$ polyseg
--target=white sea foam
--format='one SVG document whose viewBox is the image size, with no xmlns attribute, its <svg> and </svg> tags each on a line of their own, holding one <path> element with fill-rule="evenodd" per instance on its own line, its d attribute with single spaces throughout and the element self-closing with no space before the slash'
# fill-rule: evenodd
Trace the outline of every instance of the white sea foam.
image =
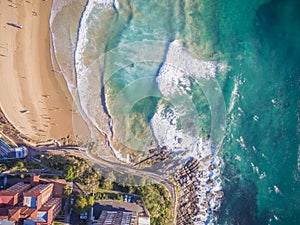
<svg viewBox="0 0 300 225">
<path fill-rule="evenodd" d="M 254 165 L 255 164 L 251 162 L 250 164 L 251 164 L 254 174 L 255 172 L 258 176 L 259 174 L 260 176 L 259 167 Z"/>
<path fill-rule="evenodd" d="M 264 171 L 261 175 L 260 173 L 259 179 L 262 179 L 266 177 L 266 173 Z"/>
<path fill-rule="evenodd" d="M 193 217 L 193 218 L 195 222 L 197 218 L 200 218 L 200 221 L 193 223 L 196 224 L 207 224 L 208 220 L 210 216 L 214 211 L 218 210 L 221 204 L 220 199 L 220 195 L 222 189 L 220 176 L 219 171 L 218 169 L 214 169 L 213 171 L 209 171 L 207 167 L 206 170 L 200 172 L 197 177 L 198 177 L 198 184 L 197 195 L 199 199 L 197 206 L 199 210 L 199 214 Z M 210 179 L 214 182 L 211 184 L 207 183 Z M 221 162 L 221 161 L 218 157 L 214 158 Z M 210 193 L 210 195 L 207 194 Z"/>
<path fill-rule="evenodd" d="M 278 187 L 279 186 L 274 185 L 274 190 L 276 194 L 280 194 L 281 192 Z"/>
<path fill-rule="evenodd" d="M 240 156 L 238 155 L 236 155 L 235 158 L 237 161 L 241 162 L 242 160 Z"/>
<path fill-rule="evenodd" d="M 168 106 L 167 111 L 164 103 L 158 105 L 157 110 L 150 122 L 153 134 L 160 146 L 168 146 L 169 149 L 174 152 L 181 150 L 185 151 L 184 157 L 188 158 L 192 157 L 201 161 L 202 169 L 196 176 L 198 184 L 197 195 L 199 197 L 198 208 L 203 214 L 199 214 L 193 218 L 194 222 L 199 217 L 201 221 L 194 224 L 205 224 L 209 217 L 211 211 L 219 208 L 220 204 L 220 200 L 217 196 L 216 192 L 222 191 L 220 175 L 220 169 L 215 169 L 220 167 L 222 163 L 221 159 L 217 157 L 212 157 L 213 161 L 204 163 L 201 159 L 213 156 L 214 148 L 211 141 L 200 137 L 195 133 L 186 131 L 178 128 L 179 118 L 186 116 L 187 110 L 179 106 Z M 179 41 L 175 41 L 170 44 L 165 61 L 160 70 L 156 80 L 158 84 L 159 89 L 164 97 L 168 99 L 175 96 L 188 96 L 186 100 L 189 100 L 188 92 L 190 91 L 191 79 L 196 80 L 200 78 L 209 79 L 215 78 L 218 65 L 214 62 L 201 60 L 192 56 L 184 49 Z M 208 169 L 211 164 L 216 168 L 212 171 Z M 208 185 L 208 180 L 212 180 L 214 182 Z M 213 193 L 209 198 L 207 192 Z M 206 207 L 208 203 L 209 208 Z M 187 101 L 185 104 L 189 104 Z"/>
<path fill-rule="evenodd" d="M 89 42 L 87 35 L 89 27 L 87 21 L 88 19 L 91 15 L 92 10 L 97 7 L 102 8 L 100 7 L 106 8 L 110 8 L 108 7 L 113 5 L 111 0 L 99 0 L 97 1 L 93 0 L 89 0 L 83 12 L 80 23 L 79 28 L 78 37 L 75 52 L 75 66 L 77 75 L 77 79 L 80 79 L 86 75 L 87 69 L 89 65 L 85 65 L 84 62 L 84 51 Z"/>
<path fill-rule="evenodd" d="M 89 0 L 82 15 L 79 27 L 78 38 L 75 53 L 75 64 L 76 72 L 78 77 L 76 78 L 80 79 L 84 76 L 85 76 L 89 65 L 85 65 L 84 62 L 84 52 L 90 40 L 87 36 L 89 27 L 87 21 L 89 17 L 90 17 L 93 10 L 93 9 L 98 8 L 105 10 L 114 10 L 114 7 L 115 1 L 111 0 Z"/>
<path fill-rule="evenodd" d="M 190 100 L 190 96 L 186 95 L 189 90 L 190 92 L 190 78 L 195 79 L 203 78 L 208 79 L 215 77 L 218 65 L 214 62 L 201 60 L 188 53 L 183 47 L 181 42 L 176 40 L 170 44 L 167 52 L 165 61 L 160 69 L 159 74 L 156 80 L 160 91 L 165 98 L 182 96 L 186 96 L 186 100 Z M 169 109 L 173 112 L 169 115 L 165 115 L 163 105 L 159 106 L 157 112 L 153 117 L 151 121 L 151 125 L 154 135 L 157 139 L 160 145 L 165 145 L 173 149 L 179 148 L 184 149 L 189 149 L 192 151 L 198 147 L 196 146 L 201 146 L 200 140 L 189 132 L 187 132 L 177 128 L 177 123 L 181 117 L 187 115 L 193 108 L 193 104 L 190 102 L 185 102 L 186 105 L 190 104 L 188 111 L 181 107 L 173 106 Z"/>
<path fill-rule="evenodd" d="M 238 80 L 238 78 L 235 78 L 234 82 L 234 86 L 233 90 L 231 94 L 230 103 L 228 110 L 229 114 L 231 112 L 234 107 L 235 104 L 239 96 L 240 96 L 238 92 L 239 84 L 240 84 Z"/>
<path fill-rule="evenodd" d="M 203 155 L 211 154 L 211 152 L 207 151 L 206 144 L 200 139 L 194 137 L 187 133 L 182 130 L 177 130 L 177 124 L 180 117 L 186 112 L 180 111 L 170 108 L 166 114 L 164 105 L 159 105 L 156 112 L 151 120 L 150 124 L 154 135 L 156 138 L 160 146 L 166 146 L 174 151 L 179 150 L 190 150 L 192 154 L 197 154 L 197 149 L 201 149 Z"/>
<path fill-rule="evenodd" d="M 108 119 L 107 115 L 103 112 L 102 105 L 102 101 L 100 97 L 101 87 L 100 77 L 100 73 L 99 68 L 103 68 L 96 63 L 104 63 L 99 61 L 95 61 L 91 64 L 85 64 L 85 53 L 87 46 L 91 45 L 90 41 L 87 35 L 90 28 L 87 20 L 91 17 L 95 17 L 92 12 L 95 9 L 100 9 L 104 11 L 111 10 L 116 10 L 118 2 L 111 0 L 90 0 L 87 4 L 81 18 L 79 27 L 78 36 L 75 52 L 75 66 L 76 72 L 77 88 L 80 99 L 80 105 L 86 115 L 96 128 L 104 134 L 105 134 L 108 144 L 114 155 L 118 160 L 128 163 L 130 163 L 129 157 L 122 157 L 122 154 L 111 145 L 111 136 L 114 134 L 108 133 L 112 130 L 109 127 L 112 122 Z M 103 119 L 100 127 L 98 119 Z M 108 121 L 108 123 L 103 123 L 103 121 Z M 98 18 L 94 18 L 95 22 Z"/>
<path fill-rule="evenodd" d="M 245 149 L 246 149 L 246 146 L 244 140 L 242 136 L 240 136 L 238 140 L 237 138 L 237 142 L 239 142 L 242 148 Z"/>
<path fill-rule="evenodd" d="M 216 76 L 216 72 L 218 67 L 222 67 L 215 62 L 213 61 L 205 61 L 198 58 L 194 56 L 184 49 L 182 43 L 178 40 L 176 40 L 171 43 L 170 43 L 164 64 L 164 66 L 170 65 L 176 68 L 182 69 L 185 73 L 194 78 L 198 78 L 200 77 L 208 79 Z"/>
</svg>

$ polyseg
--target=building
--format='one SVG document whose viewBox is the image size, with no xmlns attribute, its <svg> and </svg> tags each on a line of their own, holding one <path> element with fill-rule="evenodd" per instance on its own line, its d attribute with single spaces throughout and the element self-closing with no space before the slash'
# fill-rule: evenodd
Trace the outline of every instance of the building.
<svg viewBox="0 0 300 225">
<path fill-rule="evenodd" d="M 32 208 L 38 208 L 42 207 L 42 205 L 48 201 L 52 196 L 53 189 L 54 185 L 53 183 L 48 183 L 50 184 L 40 184 L 34 187 L 28 191 L 23 194 L 24 195 L 23 206 L 26 206 Z"/>
<path fill-rule="evenodd" d="M 56 216 L 58 215 L 61 210 L 61 198 L 51 198 L 50 200 L 45 203 L 42 207 L 37 210 L 35 214 L 34 214 L 26 220 L 24 220 L 24 225 L 28 225 L 37 224 L 35 225 L 51 224 Z"/>
<path fill-rule="evenodd" d="M 137 214 L 133 212 L 117 211 L 102 211 L 102 212 L 98 220 L 94 225 L 137 225 L 136 215 Z"/>
<path fill-rule="evenodd" d="M 100 215 L 98 219 L 93 221 L 93 225 L 150 225 L 150 217 L 148 212 L 144 206 L 136 203 L 134 201 L 132 202 L 122 202 L 111 200 L 105 200 L 99 202 L 100 208 L 99 207 L 100 213 Z M 129 195 L 125 195 L 128 197 L 128 196 L 132 198 L 133 197 Z M 96 213 L 95 213 L 96 219 L 97 217 Z"/>
<path fill-rule="evenodd" d="M 61 195 L 57 197 L 56 193 L 62 193 L 57 189 L 64 186 L 56 186 L 56 192 L 54 192 L 55 184 L 51 182 L 45 183 L 41 183 L 38 176 L 32 176 L 30 184 L 26 184 L 22 182 L 16 184 L 5 190 L 0 191 L 0 224 L 18 224 L 20 223 L 26 225 L 48 225 L 53 224 L 54 219 L 59 213 L 61 211 L 62 203 Z"/>
<path fill-rule="evenodd" d="M 20 159 L 25 158 L 28 154 L 28 149 L 26 147 L 22 146 L 22 147 L 13 148 L 12 153 L 13 151 L 13 157 L 11 158 Z"/>
<path fill-rule="evenodd" d="M 1 139 L 0 140 L 0 160 L 5 161 L 5 160 L 16 159 L 20 159 L 25 158 L 28 154 L 28 150 L 25 146 L 14 148 L 13 148 L 6 143 L 6 142 Z"/>
<path fill-rule="evenodd" d="M 0 193 L 0 205 L 1 207 L 6 206 L 14 206 L 18 204 L 22 199 L 22 195 L 24 191 L 28 190 L 31 186 L 30 184 L 26 184 L 22 182 L 20 182 L 16 184 L 5 190 L 1 190 Z"/>
<path fill-rule="evenodd" d="M 150 218 L 148 214 L 146 213 L 139 213 L 138 216 L 138 225 L 150 225 Z"/>
</svg>

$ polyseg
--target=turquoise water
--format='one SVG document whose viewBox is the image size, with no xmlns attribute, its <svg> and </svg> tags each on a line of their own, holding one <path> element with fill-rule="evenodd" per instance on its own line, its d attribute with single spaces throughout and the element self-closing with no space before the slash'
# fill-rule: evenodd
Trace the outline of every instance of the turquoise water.
<svg viewBox="0 0 300 225">
<path fill-rule="evenodd" d="M 223 159 L 224 165 L 221 169 L 222 188 L 225 194 L 220 209 L 211 216 L 211 222 L 215 224 L 277 224 L 292 225 L 300 224 L 300 155 L 299 130 L 300 42 L 300 1 L 296 0 L 226 0 L 222 1 L 214 0 L 155 0 L 151 1 L 137 0 L 127 1 L 123 0 L 112 10 L 105 10 L 100 7 L 93 10 L 86 21 L 88 28 L 86 32 L 89 41 L 83 49 L 84 60 L 75 60 L 77 64 L 83 63 L 87 67 L 102 55 L 103 70 L 89 70 L 89 76 L 103 76 L 104 84 L 103 93 L 107 109 L 116 124 L 123 119 L 122 110 L 130 112 L 129 121 L 119 132 L 126 136 L 136 136 L 131 140 L 146 139 L 150 142 L 153 138 L 151 122 L 165 94 L 177 87 L 158 84 L 157 80 L 169 51 L 170 44 L 177 40 L 193 55 L 204 62 L 212 63 L 214 69 L 212 73 L 221 87 L 227 111 L 226 118 L 225 136 L 221 147 L 217 154 Z M 181 79 L 179 84 L 187 90 L 185 94 L 189 96 L 197 112 L 197 121 L 186 124 L 198 132 L 192 134 L 206 137 L 211 135 L 210 131 L 217 128 L 210 124 L 215 117 L 212 110 L 219 112 L 217 107 L 211 107 L 212 102 L 208 95 L 215 95 L 217 89 L 202 86 L 197 78 Z M 223 71 L 217 63 L 227 68 Z M 115 107 L 115 102 L 123 104 Z M 180 68 L 187 72 L 189 68 Z M 95 88 L 91 84 L 88 89 Z M 143 91 L 142 97 L 137 96 Z M 179 130 L 181 124 L 176 124 Z"/>
<path fill-rule="evenodd" d="M 218 4 L 218 17 L 220 41 L 217 48 L 221 53 L 221 60 L 227 60 L 232 69 L 227 75 L 224 87 L 224 93 L 228 102 L 233 85 L 236 80 L 240 81 L 238 92 L 239 96 L 230 115 L 234 115 L 228 121 L 227 136 L 223 145 L 224 149 L 222 153 L 225 164 L 225 168 L 223 172 L 224 182 L 225 197 L 219 215 L 219 224 L 299 224 L 300 220 L 299 143 L 299 111 L 300 51 L 300 18 L 299 14 L 300 6 L 300 1 L 283 1 L 278 0 L 265 2 L 259 1 L 224 1 Z M 244 146 L 236 141 L 243 137 Z"/>
</svg>

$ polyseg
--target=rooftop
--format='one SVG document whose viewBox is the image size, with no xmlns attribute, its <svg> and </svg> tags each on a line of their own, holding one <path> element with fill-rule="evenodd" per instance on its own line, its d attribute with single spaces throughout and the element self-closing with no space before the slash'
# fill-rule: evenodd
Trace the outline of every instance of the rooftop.
<svg viewBox="0 0 300 225">
<path fill-rule="evenodd" d="M 38 176 L 31 177 L 31 180 L 36 182 L 31 182 L 31 184 L 38 184 L 33 187 L 29 184 L 26 184 L 22 182 L 17 183 L 9 188 L 5 190 L 0 191 L 0 203 L 2 203 L 0 207 L 0 224 L 3 224 L 5 220 L 10 221 L 16 221 L 23 220 L 30 221 L 35 224 L 35 221 L 42 216 L 47 214 L 47 218 L 53 220 L 57 215 L 61 209 L 61 198 L 57 197 L 52 197 L 56 195 L 54 195 L 54 188 L 56 183 L 38 183 Z M 59 189 L 63 187 L 64 180 L 60 180 L 58 183 Z M 23 194 L 24 198 L 20 198 L 20 194 Z M 23 200 L 23 202 L 17 201 L 19 199 Z"/>
<path fill-rule="evenodd" d="M 133 224 L 136 218 L 135 216 L 134 218 L 134 213 L 132 212 L 111 211 L 110 211 L 103 211 L 99 219 L 96 223 L 93 224 L 98 225 L 129 225 Z"/>
<path fill-rule="evenodd" d="M 51 184 L 53 183 L 48 183 L 50 184 L 40 184 L 25 192 L 24 191 L 24 196 L 38 195 L 39 194 L 44 192 L 55 185 Z"/>
<path fill-rule="evenodd" d="M 104 200 L 99 202 L 101 206 L 102 208 L 103 206 L 103 210 L 112 211 L 129 211 L 138 213 L 142 213 L 144 212 L 144 208 L 141 206 L 137 204 L 128 202 L 120 202 L 112 200 Z"/>
<path fill-rule="evenodd" d="M 47 211 L 51 208 L 54 207 L 54 206 L 59 204 L 61 200 L 61 198 L 52 198 L 44 204 L 39 210 L 40 211 Z"/>
<path fill-rule="evenodd" d="M 20 182 L 10 187 L 5 190 L 7 192 L 22 192 L 29 189 L 31 186 L 30 184 L 26 184 L 22 182 Z"/>
</svg>

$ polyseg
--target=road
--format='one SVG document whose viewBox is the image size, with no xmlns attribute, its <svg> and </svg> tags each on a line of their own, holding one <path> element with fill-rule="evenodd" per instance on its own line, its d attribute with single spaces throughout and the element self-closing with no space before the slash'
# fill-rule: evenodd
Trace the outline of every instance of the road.
<svg viewBox="0 0 300 225">
<path fill-rule="evenodd" d="M 133 168 L 128 165 L 119 163 L 116 163 L 102 159 L 99 158 L 92 155 L 87 152 L 89 151 L 85 151 L 85 154 L 82 154 L 83 157 L 97 166 L 109 168 L 113 170 L 121 173 L 125 173 L 147 178 L 159 183 L 163 184 L 168 190 L 173 200 L 173 210 L 172 212 L 173 224 L 176 224 L 177 206 L 177 198 L 174 184 L 166 178 L 161 175 L 162 174 L 157 174 L 153 172 L 145 171 Z M 31 155 L 32 157 L 37 155 L 43 153 L 47 152 L 47 148 L 50 152 L 51 150 L 55 150 L 68 153 L 76 151 L 81 152 L 80 150 L 83 150 L 78 147 L 73 146 L 73 147 L 68 148 L 64 147 L 46 148 L 47 147 L 30 149 Z"/>
<path fill-rule="evenodd" d="M 173 210 L 172 214 L 173 220 L 173 224 L 176 224 L 177 206 L 177 197 L 174 184 L 170 181 L 160 175 L 156 174 L 152 172 L 144 171 L 133 168 L 130 167 L 124 164 L 115 163 L 101 159 L 95 157 L 87 153 L 88 154 L 83 154 L 87 160 L 91 162 L 96 165 L 104 166 L 105 167 L 121 173 L 125 173 L 139 176 L 149 178 L 155 181 L 164 185 L 168 190 L 173 200 Z"/>
<path fill-rule="evenodd" d="M 0 136 L 4 136 L 5 138 L 6 139 L 10 141 L 10 144 L 14 146 L 15 147 L 19 146 L 11 139 L 11 138 L 1 131 L 0 132 Z"/>
<path fill-rule="evenodd" d="M 31 175 L 37 174 L 53 176 L 62 176 L 62 172 L 61 171 L 57 171 L 46 169 L 33 169 L 31 170 L 25 170 L 27 171 L 18 170 L 13 172 L 7 171 L 3 172 L 3 174 L 10 175 L 18 175 L 22 174 Z"/>
<path fill-rule="evenodd" d="M 64 225 L 70 225 L 70 216 L 72 212 L 71 209 L 69 211 L 69 199 L 67 199 L 66 202 L 64 209 L 65 214 L 64 215 Z"/>
<path fill-rule="evenodd" d="M 11 149 L 11 147 L 5 143 L 1 138 L 0 141 L 0 154 L 2 157 L 6 157 L 9 153 Z"/>
</svg>

